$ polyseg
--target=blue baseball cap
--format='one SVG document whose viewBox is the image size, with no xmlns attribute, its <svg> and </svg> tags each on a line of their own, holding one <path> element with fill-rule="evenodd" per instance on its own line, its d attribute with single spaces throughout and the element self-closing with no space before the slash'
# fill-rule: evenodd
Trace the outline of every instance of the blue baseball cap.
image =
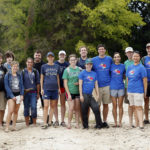
<svg viewBox="0 0 150 150">
<path fill-rule="evenodd" d="M 92 59 L 87 59 L 85 62 L 85 64 L 90 64 L 88 63 L 93 64 Z"/>
<path fill-rule="evenodd" d="M 54 53 L 52 52 L 48 52 L 47 55 L 47 57 L 50 55 L 54 57 Z"/>
</svg>

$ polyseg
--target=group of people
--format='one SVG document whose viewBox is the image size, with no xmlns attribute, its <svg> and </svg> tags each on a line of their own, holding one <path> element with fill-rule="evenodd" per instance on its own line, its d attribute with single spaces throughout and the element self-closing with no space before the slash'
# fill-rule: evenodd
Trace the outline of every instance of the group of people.
<svg viewBox="0 0 150 150">
<path fill-rule="evenodd" d="M 75 54 L 69 55 L 67 63 L 66 58 L 67 56 L 64 50 L 59 51 L 58 56 L 58 61 L 55 61 L 55 56 L 53 52 L 48 52 L 46 57 L 47 59 L 47 63 L 42 62 L 42 55 L 41 51 L 36 51 L 34 54 L 34 59 L 30 58 L 27 58 L 26 63 L 26 67 L 21 71 L 19 71 L 19 63 L 14 60 L 14 54 L 9 51 L 5 54 L 6 63 L 2 64 L 3 60 L 3 56 L 0 52 L 0 128 L 3 128 L 3 120 L 6 107 L 8 103 L 8 108 L 5 131 L 10 132 L 10 124 L 12 120 L 12 130 L 16 130 L 16 123 L 21 102 L 22 100 L 24 104 L 24 113 L 25 121 L 27 128 L 30 124 L 30 120 L 36 127 L 37 111 L 37 100 L 41 98 L 41 102 L 43 109 L 43 123 L 41 127 L 42 129 L 46 129 L 52 125 L 56 127 L 60 125 L 69 129 L 71 129 L 72 125 L 71 123 L 74 113 L 76 123 L 75 128 L 79 128 L 79 122 L 80 118 L 84 129 L 89 129 L 89 124 L 88 122 L 91 108 L 95 116 L 96 124 L 95 129 L 108 128 L 107 118 L 109 110 L 108 104 L 112 103 L 113 106 L 112 113 L 114 120 L 114 127 L 122 127 L 123 109 L 123 101 L 128 104 L 129 124 L 131 128 L 136 127 L 143 129 L 145 124 L 149 124 L 149 119 L 148 115 L 149 111 L 150 81 L 150 42 L 146 46 L 147 56 L 143 56 L 142 60 L 139 51 L 134 51 L 132 47 L 128 47 L 125 49 L 125 53 L 128 59 L 122 65 L 121 61 L 121 57 L 119 53 L 115 52 L 112 58 L 106 55 L 106 50 L 105 45 L 99 44 L 97 48 L 99 55 L 93 58 L 88 58 L 88 49 L 84 46 L 79 49 L 80 53 L 80 58 L 77 58 Z M 58 100 L 60 100 L 61 108 L 61 123 L 59 123 L 58 114 Z M 68 102 L 68 124 L 65 123 L 66 101 Z M 143 103 L 145 103 L 144 108 L 145 119 L 143 119 Z M 117 119 L 117 108 L 119 108 L 119 119 Z M 102 116 L 103 116 L 101 120 L 101 105 L 103 104 Z M 53 122 L 53 114 L 55 117 L 55 122 Z M 135 125 L 133 122 L 133 115 L 135 119 Z M 125 78 L 125 84 L 123 83 Z"/>
</svg>

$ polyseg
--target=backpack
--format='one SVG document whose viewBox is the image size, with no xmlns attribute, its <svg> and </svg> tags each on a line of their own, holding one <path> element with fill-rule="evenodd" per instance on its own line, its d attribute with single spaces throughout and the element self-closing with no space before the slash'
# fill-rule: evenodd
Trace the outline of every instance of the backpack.
<svg viewBox="0 0 150 150">
<path fill-rule="evenodd" d="M 144 65 L 144 64 L 146 57 L 145 55 L 144 57 L 142 57 L 141 61 L 143 65 Z"/>
</svg>

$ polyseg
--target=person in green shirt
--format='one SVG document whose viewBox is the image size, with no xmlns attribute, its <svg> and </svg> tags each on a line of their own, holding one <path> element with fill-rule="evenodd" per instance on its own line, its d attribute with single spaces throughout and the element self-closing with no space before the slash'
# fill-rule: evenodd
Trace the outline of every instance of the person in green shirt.
<svg viewBox="0 0 150 150">
<path fill-rule="evenodd" d="M 70 66 L 66 68 L 63 74 L 64 84 L 65 89 L 66 91 L 67 97 L 69 108 L 68 120 L 68 124 L 67 128 L 70 129 L 71 129 L 71 121 L 73 116 L 73 112 L 75 109 L 76 124 L 76 128 L 79 128 L 79 117 L 80 109 L 79 92 L 79 85 L 78 76 L 82 69 L 80 67 L 76 66 L 77 60 L 76 56 L 75 54 L 71 54 L 69 57 L 69 60 Z"/>
<path fill-rule="evenodd" d="M 132 59 L 133 53 L 133 48 L 132 47 L 128 47 L 125 49 L 125 53 L 128 59 L 124 62 L 125 67 L 126 71 L 127 69 L 130 65 L 134 64 L 134 63 Z M 130 127 L 134 127 L 133 124 L 133 111 L 132 107 L 129 106 L 131 105 L 128 105 L 128 109 L 129 121 Z M 125 103 L 129 104 L 129 102 L 127 95 L 127 78 L 125 81 Z"/>
</svg>

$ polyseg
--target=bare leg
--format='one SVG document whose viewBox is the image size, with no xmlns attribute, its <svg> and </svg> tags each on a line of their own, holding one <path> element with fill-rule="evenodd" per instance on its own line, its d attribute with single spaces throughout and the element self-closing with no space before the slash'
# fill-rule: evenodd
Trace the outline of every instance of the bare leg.
<svg viewBox="0 0 150 150">
<path fill-rule="evenodd" d="M 57 100 L 50 100 L 50 107 L 49 120 L 50 125 L 51 124 L 54 112 L 54 111 L 57 106 Z"/>
<path fill-rule="evenodd" d="M 49 102 L 50 104 L 49 100 L 44 100 L 44 108 L 43 117 L 44 125 L 47 125 L 47 118 L 48 114 Z"/>
<path fill-rule="evenodd" d="M 69 109 L 68 116 L 68 127 L 70 130 L 71 126 L 71 121 L 73 116 L 74 106 L 75 100 L 68 100 Z"/>
<path fill-rule="evenodd" d="M 108 113 L 109 109 L 108 104 L 103 104 L 103 121 L 106 122 L 107 120 Z"/>
<path fill-rule="evenodd" d="M 61 94 L 60 96 L 61 110 L 61 122 L 64 122 L 65 114 L 66 110 L 65 101 L 65 94 Z"/>
<path fill-rule="evenodd" d="M 122 96 L 118 98 L 119 112 L 119 126 L 121 127 L 122 126 L 122 122 L 123 112 L 123 98 L 125 97 Z"/>
<path fill-rule="evenodd" d="M 143 127 L 143 110 L 142 106 L 136 106 L 137 113 L 137 117 L 139 121 L 139 127 Z"/>
<path fill-rule="evenodd" d="M 135 126 L 138 127 L 139 125 L 139 123 L 137 111 L 137 107 L 135 106 L 134 105 L 134 110 L 133 110 L 135 121 Z"/>
<path fill-rule="evenodd" d="M 112 103 L 113 107 L 112 112 L 115 124 L 116 128 L 117 126 L 117 98 L 115 97 L 111 97 L 112 99 Z"/>
<path fill-rule="evenodd" d="M 33 125 L 36 126 L 36 118 L 32 118 L 33 120 Z"/>
<path fill-rule="evenodd" d="M 25 117 L 26 126 L 29 127 L 29 116 L 27 117 Z"/>
<path fill-rule="evenodd" d="M 2 127 L 2 124 L 4 116 L 5 110 L 0 110 L 0 127 Z"/>
<path fill-rule="evenodd" d="M 75 110 L 76 124 L 76 128 L 79 128 L 79 122 L 80 108 L 80 103 L 79 98 L 76 98 L 75 101 Z"/>
<path fill-rule="evenodd" d="M 148 122 L 149 118 L 148 116 L 149 112 L 149 97 L 148 97 L 144 99 L 144 108 L 145 120 L 147 120 Z"/>
<path fill-rule="evenodd" d="M 128 105 L 128 109 L 129 121 L 130 127 L 134 126 L 133 125 L 133 106 Z"/>
<path fill-rule="evenodd" d="M 55 120 L 58 121 L 58 99 L 56 102 L 56 106 L 54 110 L 54 112 Z M 49 115 L 50 117 L 50 113 L 49 111 Z"/>
</svg>

